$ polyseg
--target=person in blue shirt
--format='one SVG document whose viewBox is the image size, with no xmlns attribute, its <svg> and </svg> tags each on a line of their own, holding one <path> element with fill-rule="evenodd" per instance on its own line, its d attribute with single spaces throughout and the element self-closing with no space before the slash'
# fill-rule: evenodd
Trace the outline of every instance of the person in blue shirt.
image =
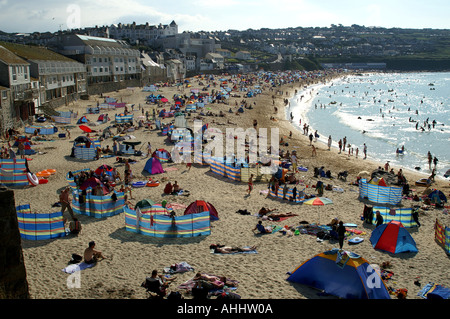
<svg viewBox="0 0 450 319">
<path fill-rule="evenodd" d="M 270 233 L 272 232 L 272 228 L 270 226 L 266 227 L 265 228 L 262 224 L 262 221 L 259 221 L 255 228 L 254 227 L 253 231 L 257 230 L 261 233 Z"/>
</svg>

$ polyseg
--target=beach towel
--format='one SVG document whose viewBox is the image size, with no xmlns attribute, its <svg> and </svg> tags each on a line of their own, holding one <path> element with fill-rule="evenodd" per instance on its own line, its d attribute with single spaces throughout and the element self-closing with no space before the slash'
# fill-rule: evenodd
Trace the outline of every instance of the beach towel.
<svg viewBox="0 0 450 319">
<path fill-rule="evenodd" d="M 175 167 L 168 167 L 164 169 L 166 173 L 167 172 L 176 171 L 179 169 Z"/>
<path fill-rule="evenodd" d="M 164 267 L 163 272 L 166 273 L 171 274 L 188 272 L 189 271 L 194 271 L 194 268 L 188 264 L 189 263 L 182 261 L 184 262 L 177 263 L 167 267 Z"/>
<path fill-rule="evenodd" d="M 177 203 L 171 203 L 168 205 L 166 206 L 169 207 L 173 209 L 186 209 L 187 207 L 186 205 Z"/>
<path fill-rule="evenodd" d="M 221 253 L 217 253 L 213 250 L 215 249 L 210 249 L 211 254 L 220 255 L 225 255 L 242 254 L 257 254 L 257 253 L 256 249 L 250 251 L 246 251 L 238 252 L 240 251 L 229 253 L 225 253 L 227 254 Z M 249 246 L 244 247 L 247 248 L 249 248 Z"/>
<path fill-rule="evenodd" d="M 430 282 L 421 289 L 417 295 L 425 299 L 450 299 L 450 288 L 447 288 L 441 285 L 438 285 L 434 283 Z"/>
<path fill-rule="evenodd" d="M 73 264 L 69 265 L 61 270 L 64 272 L 70 274 L 72 274 L 78 271 L 79 271 L 94 267 L 96 264 L 97 263 L 90 264 L 84 263 L 86 262 L 80 262 L 82 263 Z"/>
</svg>

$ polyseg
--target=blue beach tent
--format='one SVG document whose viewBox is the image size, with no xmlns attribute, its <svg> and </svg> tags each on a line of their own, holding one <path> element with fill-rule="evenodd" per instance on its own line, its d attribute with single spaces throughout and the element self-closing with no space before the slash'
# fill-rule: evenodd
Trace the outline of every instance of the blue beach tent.
<svg viewBox="0 0 450 319">
<path fill-rule="evenodd" d="M 390 221 L 389 223 L 381 225 L 374 229 L 370 238 L 370 240 L 374 248 L 396 254 L 406 252 L 418 252 L 415 241 L 409 233 L 404 227 L 401 222 L 395 221 Z"/>
<path fill-rule="evenodd" d="M 380 276 L 369 264 L 364 258 L 354 253 L 337 249 L 332 250 L 321 253 L 306 261 L 293 271 L 287 279 L 290 282 L 302 284 L 321 290 L 328 294 L 347 299 L 390 299 L 390 295 L 385 284 Z"/>
</svg>

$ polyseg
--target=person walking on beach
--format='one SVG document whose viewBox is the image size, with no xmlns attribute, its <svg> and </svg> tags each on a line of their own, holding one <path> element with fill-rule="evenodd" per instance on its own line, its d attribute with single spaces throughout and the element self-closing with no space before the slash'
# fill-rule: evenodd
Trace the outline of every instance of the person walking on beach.
<svg viewBox="0 0 450 319">
<path fill-rule="evenodd" d="M 294 174 L 297 172 L 298 159 L 297 158 L 296 153 L 297 152 L 293 151 L 290 158 L 291 159 L 292 167 Z"/>
<path fill-rule="evenodd" d="M 343 248 L 344 241 L 346 229 L 341 220 L 337 229 L 339 245 L 340 250 L 341 249 Z"/>
<path fill-rule="evenodd" d="M 363 151 L 364 155 L 364 159 L 368 158 L 367 157 L 367 147 L 365 143 L 364 144 Z"/>
<path fill-rule="evenodd" d="M 331 135 L 329 135 L 328 142 L 328 150 L 330 150 L 331 149 L 332 141 Z"/>
<path fill-rule="evenodd" d="M 340 139 L 338 143 L 339 149 L 339 155 L 341 153 L 342 149 L 342 140 Z"/>
<path fill-rule="evenodd" d="M 428 155 L 427 153 L 428 159 L 429 168 L 431 171 L 431 166 L 433 159 L 433 157 L 430 151 L 428 151 Z"/>
<path fill-rule="evenodd" d="M 312 157 L 317 157 L 316 147 L 313 145 L 312 146 Z"/>
<path fill-rule="evenodd" d="M 152 147 L 150 142 L 148 142 L 147 149 L 147 157 L 150 157 L 152 152 L 150 151 L 152 151 Z"/>
<path fill-rule="evenodd" d="M 438 161 L 437 157 L 434 157 L 433 161 L 434 165 L 434 169 L 436 169 L 436 168 Z"/>
<path fill-rule="evenodd" d="M 70 188 L 68 187 L 66 187 L 61 193 L 59 197 L 59 199 L 61 206 L 61 212 L 63 216 L 66 209 L 67 209 L 73 221 L 74 220 L 75 220 L 74 214 L 70 204 L 69 195 Z M 66 220 L 64 217 L 64 221 Z"/>
</svg>

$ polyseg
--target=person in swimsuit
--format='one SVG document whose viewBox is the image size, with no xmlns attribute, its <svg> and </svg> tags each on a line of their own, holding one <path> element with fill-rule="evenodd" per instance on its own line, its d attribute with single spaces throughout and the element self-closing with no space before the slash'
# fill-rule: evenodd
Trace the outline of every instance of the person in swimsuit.
<svg viewBox="0 0 450 319">
<path fill-rule="evenodd" d="M 98 258 L 105 259 L 106 259 L 105 255 L 104 257 L 101 251 L 99 251 L 95 250 L 95 243 L 96 242 L 92 241 L 90 242 L 89 243 L 88 248 L 85 249 L 84 254 L 84 262 L 88 264 L 92 264 L 97 262 L 100 259 Z"/>
</svg>

